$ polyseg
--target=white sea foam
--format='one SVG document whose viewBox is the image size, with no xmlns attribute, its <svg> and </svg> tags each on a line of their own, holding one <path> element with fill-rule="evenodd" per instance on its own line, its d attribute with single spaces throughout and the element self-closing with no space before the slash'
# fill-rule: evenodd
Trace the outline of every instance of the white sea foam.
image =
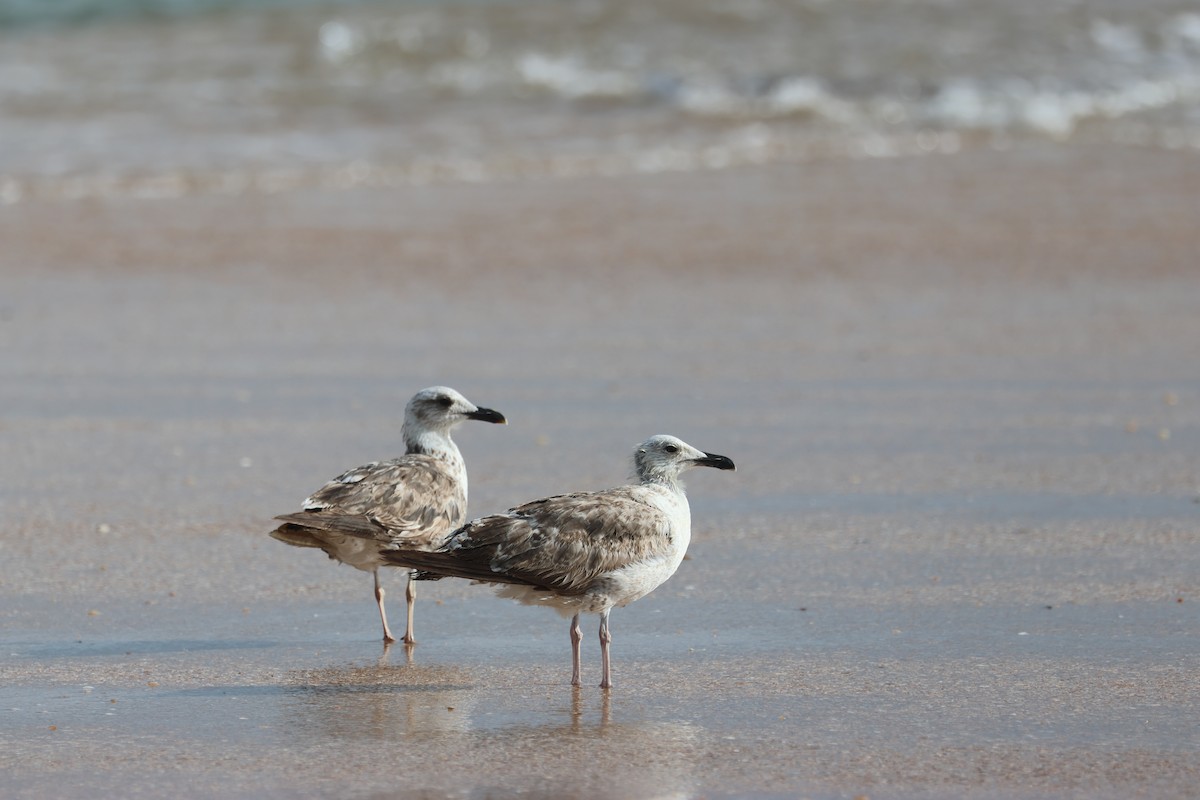
<svg viewBox="0 0 1200 800">
<path fill-rule="evenodd" d="M 124 8 L 126 23 L 25 37 L 2 28 L 13 0 L 0 0 L 1 204 L 122 194 L 152 198 L 197 193 L 276 193 L 305 188 L 712 169 L 812 158 L 909 155 L 1032 139 L 1192 149 L 1200 133 L 1200 13 L 1122 0 L 1067 9 L 1024 0 L 1002 3 L 901 4 L 854 0 L 831 3 L 696 3 L 686 0 L 589 3 L 345 4 L 335 10 L 304 5 L 260 15 L 232 10 L 229 14 L 182 16 L 218 0 L 115 0 L 102 11 Z M 136 10 L 157 3 L 181 14 L 169 25 L 138 25 Z M 30 4 L 23 13 L 59 18 Z"/>
</svg>

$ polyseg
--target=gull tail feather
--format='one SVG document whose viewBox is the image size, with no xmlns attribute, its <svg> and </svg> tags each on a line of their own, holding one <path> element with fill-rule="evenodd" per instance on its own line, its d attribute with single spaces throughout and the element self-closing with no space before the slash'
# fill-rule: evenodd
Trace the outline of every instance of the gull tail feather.
<svg viewBox="0 0 1200 800">
<path fill-rule="evenodd" d="M 270 532 L 270 536 L 280 541 L 293 546 L 318 548 L 322 547 L 322 543 L 315 537 L 310 529 L 288 523 Z"/>
<path fill-rule="evenodd" d="M 295 529 L 306 529 L 312 531 L 329 531 L 361 538 L 382 541 L 390 541 L 388 529 L 368 516 L 317 510 L 293 513 L 277 516 L 276 519 L 288 523 L 271 533 L 273 537 L 289 543 L 304 546 L 321 546 L 318 544 L 306 545 L 290 540 L 294 538 L 301 538 Z"/>
<path fill-rule="evenodd" d="M 417 570 L 419 579 L 432 580 L 447 577 L 453 577 L 489 583 L 497 583 L 527 585 L 534 583 L 515 576 L 499 574 L 493 571 L 487 562 L 466 560 L 457 552 L 432 552 L 412 550 L 392 550 L 382 554 L 386 562 L 391 565 Z"/>
</svg>

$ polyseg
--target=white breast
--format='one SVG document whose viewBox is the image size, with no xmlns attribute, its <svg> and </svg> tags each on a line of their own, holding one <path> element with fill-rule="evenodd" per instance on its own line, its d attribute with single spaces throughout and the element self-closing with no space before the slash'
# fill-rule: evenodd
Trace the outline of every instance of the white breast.
<svg viewBox="0 0 1200 800">
<path fill-rule="evenodd" d="M 668 521 L 671 547 L 656 557 L 636 562 L 614 572 L 610 575 L 603 592 L 608 605 L 622 607 L 648 594 L 672 576 L 682 561 L 690 542 L 690 508 L 685 494 L 653 484 L 642 487 L 645 492 L 644 500 L 663 511 Z"/>
<path fill-rule="evenodd" d="M 644 532 L 648 553 L 646 557 L 614 570 L 596 581 L 586 593 L 578 595 L 562 595 L 543 589 L 520 585 L 502 585 L 496 590 L 500 596 L 515 599 L 525 604 L 550 606 L 567 617 L 577 613 L 600 613 L 609 608 L 624 606 L 648 594 L 672 576 L 682 561 L 690 541 L 690 510 L 686 497 L 681 491 L 655 484 L 645 484 L 633 490 L 638 499 L 664 512 L 665 518 L 647 514 L 645 520 L 647 526 Z M 666 550 L 651 544 L 669 535 L 670 545 Z"/>
</svg>

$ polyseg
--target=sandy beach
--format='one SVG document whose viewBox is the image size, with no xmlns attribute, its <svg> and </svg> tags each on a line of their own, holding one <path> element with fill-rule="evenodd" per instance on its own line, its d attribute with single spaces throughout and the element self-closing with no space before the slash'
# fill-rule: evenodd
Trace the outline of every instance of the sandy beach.
<svg viewBox="0 0 1200 800">
<path fill-rule="evenodd" d="M 672 174 L 361 187 L 33 200 L 0 209 L 0 796 L 31 797 L 693 798 L 1187 798 L 1200 787 L 1200 228 L 1200 160 L 1185 151 L 1032 144 L 946 156 L 836 160 Z M 689 476 L 694 536 L 688 560 L 664 587 L 612 616 L 615 689 L 599 691 L 595 619 L 585 621 L 584 689 L 570 689 L 567 625 L 554 614 L 496 599 L 488 588 L 446 580 L 421 586 L 416 647 L 382 649 L 367 575 L 269 539 L 271 520 L 346 467 L 399 454 L 402 406 L 412 391 L 440 382 L 508 415 L 510 426 L 456 433 L 470 471 L 472 516 L 556 492 L 613 486 L 627 479 L 632 444 L 661 431 L 735 459 L 738 472 Z M 402 616 L 403 575 L 387 575 L 391 612 Z"/>
</svg>

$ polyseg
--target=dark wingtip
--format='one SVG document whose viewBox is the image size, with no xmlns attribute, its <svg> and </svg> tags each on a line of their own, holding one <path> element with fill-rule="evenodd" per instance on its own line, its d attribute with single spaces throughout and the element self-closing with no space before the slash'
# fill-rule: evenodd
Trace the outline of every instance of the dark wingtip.
<svg viewBox="0 0 1200 800">
<path fill-rule="evenodd" d="M 493 423 L 496 424 L 507 424 L 507 420 L 500 412 L 487 408 L 478 408 L 474 411 L 466 413 L 468 419 Z"/>
<path fill-rule="evenodd" d="M 736 466 L 732 460 L 725 456 L 706 452 L 703 458 L 695 460 L 697 465 L 711 467 L 723 470 L 736 470 Z"/>
</svg>

